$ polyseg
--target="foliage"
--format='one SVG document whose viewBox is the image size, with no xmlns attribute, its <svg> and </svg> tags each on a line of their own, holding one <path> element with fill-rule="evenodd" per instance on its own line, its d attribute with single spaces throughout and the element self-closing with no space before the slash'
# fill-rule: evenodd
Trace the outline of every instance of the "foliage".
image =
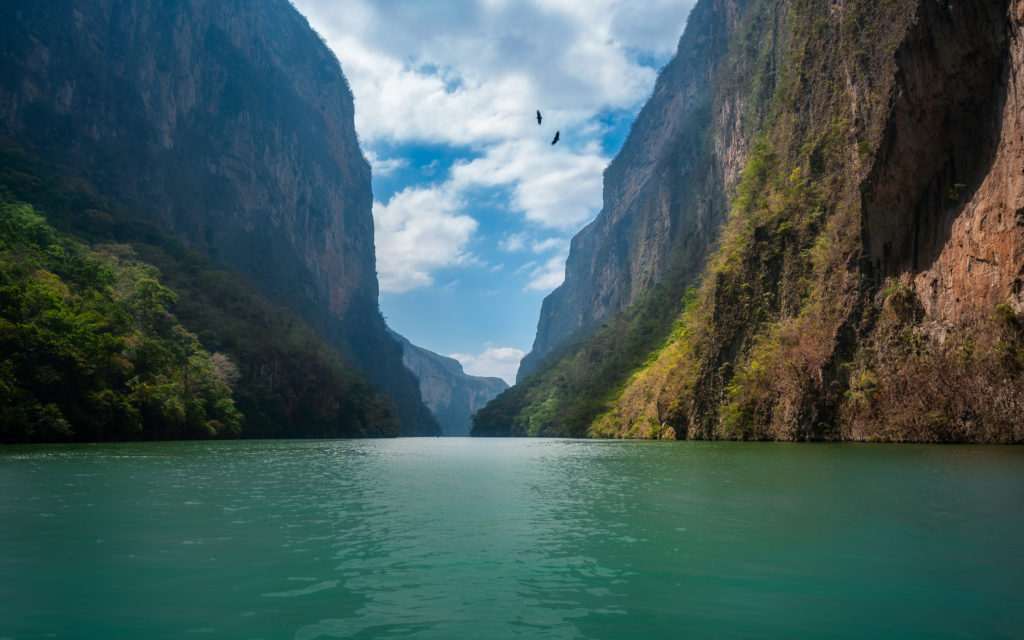
<svg viewBox="0 0 1024 640">
<path fill-rule="evenodd" d="M 591 334 L 577 339 L 554 353 L 526 380 L 505 391 L 480 411 L 474 418 L 473 435 L 496 436 L 520 435 L 558 437 L 584 437 L 595 418 L 607 410 L 632 371 L 644 365 L 646 359 L 663 345 L 673 327 L 673 315 L 691 299 L 677 288 L 665 286 L 655 288 L 631 308 Z"/>
<path fill-rule="evenodd" d="M 90 256 L 99 273 L 115 274 L 107 292 L 90 294 L 89 299 L 131 300 L 136 305 L 127 316 L 116 314 L 116 303 L 97 308 L 88 316 L 101 325 L 125 317 L 143 334 L 173 341 L 179 351 L 192 349 L 201 360 L 201 376 L 190 359 L 182 371 L 154 373 L 165 377 L 169 382 L 138 387 L 138 397 L 150 399 L 147 411 L 114 421 L 118 390 L 104 395 L 110 416 L 90 422 L 88 417 L 106 414 L 83 411 L 70 415 L 46 409 L 40 415 L 4 412 L 5 440 L 178 438 L 210 436 L 209 429 L 193 428 L 199 419 L 192 408 L 198 388 L 230 388 L 228 395 L 210 404 L 213 417 L 206 421 L 218 436 L 284 437 L 393 436 L 400 431 L 391 400 L 380 394 L 312 329 L 283 307 L 256 294 L 240 277 L 216 269 L 205 259 L 116 203 L 97 196 L 91 185 L 31 158 L 12 145 L 0 151 L 0 183 L 18 198 L 48 212 L 48 235 Z M 117 357 L 139 358 L 142 367 L 178 367 L 169 348 L 159 349 L 150 341 L 127 340 L 131 348 Z M 191 426 L 179 430 L 150 423 L 154 406 L 172 414 L 183 407 Z M 23 269 L 36 241 L 34 236 L 5 263 L 5 269 Z M 159 398 L 173 390 L 165 384 L 187 385 L 187 401 L 165 402 Z M 24 354 L 24 367 L 43 367 L 42 353 Z M 64 276 L 87 268 L 81 265 L 72 272 L 49 269 L 74 291 L 76 280 L 64 281 Z M 64 239 L 53 227 L 82 239 L 93 248 Z M 235 416 L 229 420 L 215 411 L 219 400 L 222 409 L 231 406 Z M 34 427 L 41 419 L 61 426 L 56 430 Z M 92 369 L 98 365 L 86 354 L 79 359 Z M 16 388 L 4 377 L 0 394 Z M 20 207 L 7 195 L 8 206 Z M 53 340 L 68 340 L 55 333 Z"/>
<path fill-rule="evenodd" d="M 5 192 L 0 200 L 0 365 L 4 380 L 0 386 L 0 439 L 5 442 L 27 441 L 194 438 L 237 436 L 243 419 L 233 403 L 229 378 L 216 373 L 214 359 L 169 311 L 177 296 L 159 282 L 154 268 L 125 257 L 123 247 L 90 249 L 59 236 L 29 205 L 17 203 Z M 231 366 L 221 353 L 219 367 Z"/>
<path fill-rule="evenodd" d="M 1024 422 L 1021 417 L 1024 404 L 1024 315 L 1016 314 L 1009 304 L 996 306 L 992 316 L 973 325 L 950 328 L 928 323 L 923 324 L 893 305 L 885 305 L 871 349 L 861 350 L 852 365 L 855 370 L 843 409 L 843 435 L 845 439 L 878 441 L 1024 443 Z"/>
</svg>

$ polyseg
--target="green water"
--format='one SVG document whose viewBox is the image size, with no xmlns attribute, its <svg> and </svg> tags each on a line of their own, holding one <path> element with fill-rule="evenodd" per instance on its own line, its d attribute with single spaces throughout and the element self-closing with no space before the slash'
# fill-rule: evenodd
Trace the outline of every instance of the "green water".
<svg viewBox="0 0 1024 640">
<path fill-rule="evenodd" d="M 0 638 L 418 638 L 498 640 L 504 638 L 1024 638 L 1024 448 L 434 439 L 381 441 L 299 441 L 138 444 L 0 448 Z"/>
</svg>

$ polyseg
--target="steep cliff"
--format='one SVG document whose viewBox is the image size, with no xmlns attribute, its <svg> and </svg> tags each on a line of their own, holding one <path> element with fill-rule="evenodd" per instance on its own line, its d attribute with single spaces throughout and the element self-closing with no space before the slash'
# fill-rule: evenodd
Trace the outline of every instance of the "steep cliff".
<svg viewBox="0 0 1024 640">
<path fill-rule="evenodd" d="M 731 0 L 699 1 L 690 16 L 676 55 L 660 74 L 651 99 L 642 110 L 623 147 L 605 173 L 604 206 L 599 216 L 573 240 L 564 283 L 544 301 L 533 351 L 521 363 L 517 384 L 479 412 L 474 424 L 475 435 L 586 435 L 589 425 L 606 407 L 609 399 L 644 362 L 650 352 L 663 345 L 692 285 L 696 284 L 729 207 L 727 187 L 734 182 L 746 155 L 750 137 L 743 133 L 759 121 L 772 87 L 758 83 L 761 69 L 774 67 L 772 55 L 750 55 L 747 50 L 760 44 L 760 33 L 749 17 L 754 2 Z"/>
<path fill-rule="evenodd" d="M 324 339 L 292 313 L 255 292 L 243 277 L 220 270 L 151 223 L 141 222 L 129 208 L 97 195 L 93 186 L 0 141 L 0 303 L 0 442 L 17 442 L 224 438 L 396 436 L 401 430 L 391 400 L 377 392 Z M 48 220 L 33 220 L 32 206 Z"/>
<path fill-rule="evenodd" d="M 679 264 L 679 277 L 690 279 L 699 272 L 723 215 L 722 185 L 730 180 L 742 151 L 742 141 L 735 139 L 735 122 L 725 122 L 715 133 L 715 161 L 708 163 L 705 153 L 720 67 L 729 42 L 751 0 L 718 0 L 699 3 L 692 11 L 674 57 L 660 73 L 650 99 L 641 110 L 623 146 L 604 174 L 603 208 L 595 220 L 573 237 L 564 282 L 544 300 L 533 347 L 520 366 L 517 381 L 523 381 L 555 347 L 577 332 L 586 332 L 608 317 L 635 302 L 663 278 L 673 260 Z M 736 103 L 723 106 L 727 109 L 743 108 Z"/>
<path fill-rule="evenodd" d="M 729 42 L 727 58 L 710 90 L 713 97 L 701 125 L 714 151 L 697 158 L 696 171 L 715 176 L 689 195 L 711 202 L 718 194 L 730 204 L 700 277 L 673 269 L 674 252 L 661 282 L 585 336 L 564 341 L 533 374 L 478 413 L 473 433 L 653 438 L 830 439 L 955 442 L 1020 442 L 1024 440 L 1024 239 L 1020 72 L 1022 68 L 1022 0 L 979 3 L 924 0 L 763 0 L 751 4 Z M 649 241 L 630 226 L 623 229 L 624 248 Z M 621 288 L 634 282 L 632 267 L 609 273 Z M 603 273 L 586 276 L 610 293 Z M 594 307 L 581 303 L 576 316 L 585 319 Z M 680 216 L 692 200 L 683 200 L 672 215 Z M 701 0 L 696 11 L 720 3 Z M 688 282 L 701 285 L 681 294 Z"/>
<path fill-rule="evenodd" d="M 590 427 L 594 436 L 778 439 L 834 439 L 957 442 L 1024 442 L 1024 307 L 1021 296 L 1024 268 L 1024 226 L 1021 222 L 1020 119 L 1021 20 L 1024 2 L 940 3 L 931 1 L 819 3 L 792 1 L 772 39 L 786 56 L 774 78 L 777 93 L 738 187 L 729 223 L 694 303 L 680 318 L 672 339 L 609 405 L 613 408 Z"/>
<path fill-rule="evenodd" d="M 388 336 L 377 306 L 369 166 L 361 154 L 354 129 L 352 97 L 337 60 L 286 0 L 129 0 L 59 0 L 55 2 L 8 2 L 0 32 L 0 132 L 43 159 L 60 163 L 92 182 L 103 194 L 120 201 L 221 265 L 246 275 L 268 295 L 289 305 L 363 368 L 378 387 L 395 399 L 406 434 L 437 431 L 422 405 L 414 377 L 401 364 L 401 347 Z"/>
<path fill-rule="evenodd" d="M 423 399 L 428 408 L 433 412 L 441 426 L 441 436 L 469 436 L 472 425 L 472 416 L 489 401 L 508 387 L 503 379 L 492 377 L 482 377 L 466 375 L 460 362 L 414 345 L 402 336 L 391 333 L 402 344 L 404 363 L 418 378 Z"/>
</svg>

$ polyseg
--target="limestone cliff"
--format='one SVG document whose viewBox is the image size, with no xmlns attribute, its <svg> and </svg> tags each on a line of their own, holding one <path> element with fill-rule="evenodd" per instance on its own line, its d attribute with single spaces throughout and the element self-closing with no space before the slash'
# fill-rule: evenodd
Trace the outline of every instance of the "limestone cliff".
<svg viewBox="0 0 1024 640">
<path fill-rule="evenodd" d="M 598 323 L 557 346 L 536 371 L 479 412 L 473 430 L 478 435 L 564 435 L 605 437 L 962 442 L 1024 442 L 1024 198 L 1021 72 L 1024 68 L 1024 0 L 977 2 L 921 0 L 758 0 L 747 5 L 720 58 L 706 111 L 690 117 L 707 150 L 690 165 L 672 159 L 681 176 L 707 176 L 681 198 L 667 200 L 661 220 L 687 221 L 699 202 L 720 203 L 723 225 L 704 239 L 696 226 L 652 225 L 640 215 L 602 244 L 592 240 L 611 216 L 607 209 L 576 241 L 565 287 L 547 301 L 538 333 L 538 354 L 577 327 Z M 662 279 L 626 307 L 638 274 L 658 260 L 627 261 L 659 243 L 670 248 Z M 700 0 L 680 46 L 682 52 L 713 7 L 726 6 L 718 0 Z M 620 245 L 581 269 L 578 262 L 595 246 L 615 246 Z M 704 259 L 701 274 L 676 266 L 688 255 Z M 686 110 L 675 103 L 661 118 L 687 118 Z M 706 249 L 687 255 L 687 241 Z M 639 120 L 633 134 L 655 124 Z M 659 181 L 648 178 L 645 194 Z"/>
<path fill-rule="evenodd" d="M 267 295 L 289 305 L 351 357 L 381 390 L 395 398 L 406 433 L 431 432 L 430 419 L 421 404 L 414 377 L 402 366 L 400 346 L 388 336 L 378 310 L 369 167 L 359 149 L 353 123 L 353 99 L 337 60 L 287 0 L 58 0 L 54 2 L 7 1 L 0 30 L 0 133 L 43 159 L 59 163 L 93 183 L 105 195 L 125 203 L 221 265 L 248 276 Z"/>
<path fill-rule="evenodd" d="M 474 422 L 475 435 L 510 435 L 585 436 L 592 421 L 605 409 L 609 396 L 625 385 L 632 371 L 643 364 L 649 353 L 663 345 L 687 296 L 687 289 L 697 283 L 729 208 L 729 190 L 743 164 L 752 137 L 750 131 L 759 121 L 772 88 L 752 79 L 762 69 L 774 66 L 772 55 L 748 57 L 734 43 L 757 43 L 759 35 L 751 18 L 753 1 L 705 0 L 695 5 L 675 57 L 660 74 L 651 99 L 643 108 L 619 154 L 605 172 L 604 206 L 598 217 L 574 238 L 566 269 L 566 281 L 544 301 L 533 351 L 521 362 L 517 384 L 479 412 Z"/>
<path fill-rule="evenodd" d="M 722 185 L 728 182 L 738 168 L 745 142 L 737 137 L 733 122 L 714 140 L 721 160 L 712 167 L 702 163 L 707 123 L 711 119 L 717 78 L 730 40 L 750 0 L 717 0 L 698 3 L 692 12 L 674 58 L 660 73 L 652 95 L 638 116 L 622 148 L 604 173 L 603 207 L 597 218 L 573 238 L 567 263 L 565 281 L 544 300 L 533 347 L 520 366 L 517 381 L 525 379 L 552 350 L 576 332 L 584 332 L 633 303 L 663 278 L 673 259 L 681 264 L 680 278 L 693 278 L 699 271 L 725 211 Z M 728 110 L 742 105 L 719 105 Z"/>
<path fill-rule="evenodd" d="M 671 438 L 834 439 L 947 442 L 1024 442 L 1024 241 L 1021 124 L 1022 2 L 904 2 L 790 3 L 783 26 L 768 34 L 774 47 L 785 52 L 770 112 L 740 182 L 728 225 L 694 304 L 682 315 L 670 342 L 640 371 L 591 430 L 592 435 Z M 782 6 L 764 8 L 778 16 Z"/>
<path fill-rule="evenodd" d="M 402 336 L 391 333 L 403 345 L 403 357 L 405 364 L 418 378 L 423 399 L 440 423 L 442 436 L 466 436 L 470 434 L 473 415 L 489 401 L 509 387 L 504 380 L 494 377 L 482 377 L 466 375 L 460 362 L 414 345 Z"/>
</svg>

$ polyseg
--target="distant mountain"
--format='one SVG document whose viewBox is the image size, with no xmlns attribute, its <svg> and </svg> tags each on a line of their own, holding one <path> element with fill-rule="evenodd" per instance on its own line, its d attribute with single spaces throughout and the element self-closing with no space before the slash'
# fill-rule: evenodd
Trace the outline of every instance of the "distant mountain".
<svg viewBox="0 0 1024 640">
<path fill-rule="evenodd" d="M 674 60 L 667 65 L 622 150 L 605 174 L 604 210 L 573 240 L 564 284 L 544 301 L 533 351 L 524 361 L 518 383 L 477 413 L 473 434 L 659 438 L 969 442 L 1024 442 L 1024 208 L 1022 95 L 1024 0 L 973 2 L 898 0 L 851 2 L 790 2 L 782 0 L 698 0 Z"/>
<path fill-rule="evenodd" d="M 455 359 L 443 356 L 414 345 L 402 336 L 391 333 L 403 346 L 403 356 L 406 366 L 417 376 L 424 401 L 440 422 L 442 435 L 449 436 L 469 436 L 472 425 L 472 416 L 490 400 L 509 387 L 503 379 L 495 377 L 478 377 L 465 374 L 462 365 Z"/>
<path fill-rule="evenodd" d="M 388 335 L 378 308 L 369 166 L 360 151 L 353 123 L 353 98 L 336 58 L 287 0 L 63 0 L 52 2 L 6 1 L 0 34 L 0 133 L 28 153 L 89 181 L 100 193 L 166 230 L 220 267 L 244 275 L 265 295 L 290 307 L 369 376 L 375 386 L 395 400 L 404 435 L 433 434 L 439 429 L 421 401 L 415 378 L 402 364 L 401 346 Z"/>
</svg>

